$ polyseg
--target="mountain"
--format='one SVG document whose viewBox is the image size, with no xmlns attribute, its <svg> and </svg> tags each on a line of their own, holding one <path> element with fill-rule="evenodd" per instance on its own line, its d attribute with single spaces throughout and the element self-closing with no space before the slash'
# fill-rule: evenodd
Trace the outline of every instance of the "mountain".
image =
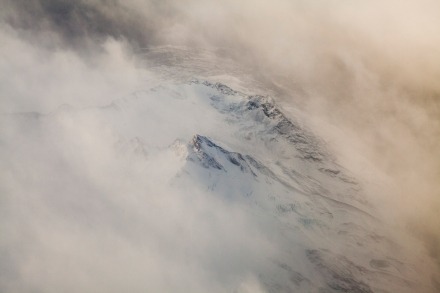
<svg viewBox="0 0 440 293">
<path fill-rule="evenodd" d="M 432 290 L 430 275 L 421 273 L 431 261 L 423 252 L 415 259 L 399 235 L 386 225 L 364 188 L 364 182 L 339 163 L 325 140 L 317 136 L 304 117 L 294 117 L 277 104 L 276 98 L 258 92 L 258 88 L 235 89 L 217 80 L 196 78 L 201 72 L 193 62 L 193 70 L 175 78 L 168 73 L 178 74 L 168 67 L 162 67 L 163 79 L 146 82 L 145 88 L 103 106 L 80 109 L 64 105 L 51 113 L 19 113 L 2 115 L 1 147 L 2 159 L 13 179 L 4 188 L 7 208 L 21 206 L 23 215 L 37 215 L 19 231 L 7 231 L 10 246 L 18 251 L 11 256 L 21 272 L 24 267 L 39 277 L 23 281 L 24 290 L 38 288 L 49 279 L 54 290 L 63 289 L 66 280 L 74 276 L 75 288 L 87 290 L 90 282 L 109 282 L 113 291 L 123 290 L 128 283 L 141 284 L 145 291 L 178 292 L 226 292 L 422 292 Z M 34 231 L 27 236 L 33 248 L 16 242 L 23 231 Z M 60 268 L 66 269 L 64 277 L 50 278 Z M 22 215 L 7 215 L 9 220 L 18 221 Z M 16 271 L 12 269 L 4 274 L 12 279 Z M 24 170 L 14 158 L 27 163 Z M 218 79 L 235 80 L 224 76 Z M 164 52 L 156 49 L 156 55 Z"/>
</svg>

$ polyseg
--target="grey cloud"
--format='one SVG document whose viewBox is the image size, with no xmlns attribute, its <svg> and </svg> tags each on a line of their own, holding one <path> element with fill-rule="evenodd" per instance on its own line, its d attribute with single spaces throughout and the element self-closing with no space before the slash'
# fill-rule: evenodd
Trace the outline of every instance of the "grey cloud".
<svg viewBox="0 0 440 293">
<path fill-rule="evenodd" d="M 109 37 L 119 40 L 124 40 L 130 43 L 134 48 L 140 48 L 157 43 L 157 35 L 161 20 L 169 13 L 164 7 L 164 3 L 159 1 L 149 1 L 140 9 L 116 0 L 107 1 L 97 0 L 35 0 L 27 1 L 23 0 L 13 1 L 5 0 L 3 16 L 5 22 L 31 38 L 36 34 L 52 33 L 59 41 L 54 45 L 64 45 L 66 49 L 70 47 L 79 50 L 86 50 L 102 43 Z M 42 40 L 37 38 L 37 42 Z"/>
</svg>

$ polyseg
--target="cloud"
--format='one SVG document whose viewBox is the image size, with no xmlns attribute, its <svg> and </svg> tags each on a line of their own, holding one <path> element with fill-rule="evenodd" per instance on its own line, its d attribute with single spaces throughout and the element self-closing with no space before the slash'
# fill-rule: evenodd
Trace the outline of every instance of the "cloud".
<svg viewBox="0 0 440 293">
<path fill-rule="evenodd" d="M 263 269 L 272 264 L 265 259 L 276 255 L 276 244 L 271 243 L 264 229 L 258 226 L 257 218 L 237 205 L 206 193 L 206 187 L 196 181 L 186 181 L 186 186 L 171 180 L 180 174 L 186 162 L 156 140 L 161 137 L 144 137 L 145 143 L 153 144 L 145 158 L 143 154 L 137 155 L 130 147 L 131 136 L 125 139 L 126 132 L 118 132 L 117 128 L 127 126 L 158 128 L 162 132 L 179 130 L 179 126 L 157 125 L 154 115 L 142 120 L 145 124 L 140 126 L 132 110 L 116 112 L 96 109 L 77 111 L 64 108 L 47 115 L 21 114 L 2 116 L 0 158 L 2 162 L 1 177 L 2 211 L 0 225 L 3 235 L 0 241 L 1 271 L 0 288 L 6 292 L 26 292 L 34 290 L 49 292 L 82 290 L 87 292 L 96 291 L 116 292 L 129 288 L 133 291 L 161 291 L 170 292 L 183 291 L 200 292 L 208 290 L 215 292 L 231 291 L 249 276 L 249 270 Z M 129 144 L 124 154 L 120 150 L 120 144 Z M 174 107 L 171 114 L 179 115 Z M 133 155 L 127 158 L 126 153 Z"/>
<path fill-rule="evenodd" d="M 109 101 L 109 97 L 122 96 L 136 89 L 139 80 L 143 73 L 129 54 L 129 49 L 126 43 L 110 38 L 101 44 L 101 53 L 94 56 L 92 60 L 85 60 L 82 56 L 71 50 L 50 50 L 32 45 L 24 40 L 10 27 L 4 26 L 0 31 L 0 37 L 3 42 L 2 52 L 9 58 L 4 58 L 0 61 L 2 92 L 2 107 L 4 112 L 33 111 L 48 113 L 63 104 L 69 104 L 73 106 L 82 107 L 101 105 Z"/>
<path fill-rule="evenodd" d="M 0 20 L 0 101 L 3 112 L 54 112 L 60 105 L 67 104 L 80 108 L 104 105 L 137 89 L 152 74 L 142 67 L 142 50 L 151 46 L 167 44 L 184 45 L 194 48 L 222 48 L 225 55 L 236 63 L 237 68 L 248 68 L 254 75 L 254 80 L 276 92 L 281 103 L 298 107 L 319 121 L 317 130 L 329 140 L 344 162 L 361 177 L 374 182 L 387 181 L 373 198 L 389 216 L 391 222 L 405 226 L 424 240 L 433 257 L 439 258 L 440 194 L 440 152 L 438 146 L 440 135 L 440 5 L 436 0 L 402 1 L 335 1 L 193 0 L 180 1 L 102 0 L 1 0 Z M 9 150 L 2 152 L 8 167 L 2 167 L 2 186 L 11 196 L 3 198 L 17 215 L 8 215 L 10 241 L 2 247 L 16 247 L 16 252 L 4 260 L 12 269 L 8 274 L 11 279 L 24 278 L 31 282 L 22 288 L 10 287 L 20 292 L 43 282 L 60 290 L 72 282 L 71 276 L 81 271 L 79 263 L 88 262 L 90 268 L 74 278 L 84 288 L 91 288 L 93 282 L 86 275 L 110 267 L 103 256 L 110 252 L 119 251 L 121 264 L 115 275 L 108 271 L 100 276 L 103 283 L 111 274 L 115 292 L 124 279 L 141 282 L 143 276 L 130 274 L 122 269 L 133 263 L 138 266 L 134 271 L 145 271 L 162 276 L 166 268 L 157 258 L 167 258 L 161 243 L 154 243 L 157 254 L 135 242 L 143 224 L 155 219 L 138 211 L 136 195 L 146 187 L 140 178 L 131 179 L 120 162 L 115 162 L 116 170 L 105 164 L 114 154 L 108 147 L 111 137 L 101 120 L 86 120 L 83 125 L 71 125 L 60 117 L 60 129 L 54 129 L 54 135 L 43 134 L 43 143 L 24 137 L 29 131 L 14 124 L 2 124 L 3 140 L 9 139 L 8 147 L 21 146 L 16 152 Z M 102 197 L 95 202 L 80 198 L 91 206 L 85 207 L 78 201 L 71 207 L 67 199 L 78 192 L 70 189 L 49 211 L 39 196 L 30 200 L 29 208 L 18 213 L 25 195 L 35 190 L 56 195 L 66 186 L 80 186 L 82 194 L 108 192 L 113 203 Z M 57 223 L 58 215 L 53 213 L 57 210 L 75 215 L 78 210 L 94 211 L 78 226 L 73 221 L 65 220 L 74 233 L 63 231 L 64 223 Z M 91 214 L 99 214 L 106 220 L 139 223 L 125 239 Z M 61 242 L 61 252 L 76 250 L 65 265 L 49 255 L 56 247 L 44 248 Z M 155 190 L 156 196 L 141 203 L 164 208 L 168 190 Z M 55 280 L 50 270 L 37 272 L 46 260 L 52 269 L 66 268 L 64 279 Z M 110 215 L 115 204 L 137 213 L 134 220 L 124 214 Z M 221 220 L 220 212 L 210 225 L 200 226 L 200 238 Z M 18 254 L 25 259 L 25 272 L 12 267 Z M 176 212 L 191 214 L 192 208 L 179 201 L 175 206 Z M 61 172 L 68 172 L 60 177 L 61 183 L 41 181 Z M 133 189 L 133 195 L 123 200 L 117 197 L 124 188 Z M 188 291 L 195 291 L 209 285 L 192 283 L 188 280 Z M 135 262 L 132 247 L 145 254 L 141 262 Z M 203 269 L 195 265 L 187 275 L 206 274 Z M 75 166 L 78 162 L 88 163 L 89 174 L 79 174 L 83 166 Z M 111 186 L 105 186 L 115 174 L 123 178 Z M 251 276 L 243 288 L 258 288 Z M 253 226 L 246 219 L 238 219 L 242 229 Z M 178 233 L 177 223 L 167 222 L 168 230 Z M 210 258 L 211 251 L 208 243 L 203 257 Z M 75 250 L 71 245 L 82 241 L 84 247 Z M 151 228 L 160 234 L 162 227 L 158 224 Z M 53 147 L 50 142 L 59 139 L 61 144 Z M 184 268 L 176 267 L 176 271 L 185 276 Z M 41 157 L 51 163 L 46 166 L 41 164 Z M 20 170 L 27 165 L 35 170 Z M 15 228 L 28 233 L 17 234 Z M 170 235 L 162 235 L 164 239 L 174 238 Z M 157 286 L 171 283 L 163 280 Z M 169 258 L 182 258 L 183 253 Z M 208 209 L 213 202 L 204 202 Z M 155 263 L 156 267 L 142 264 Z M 89 156 L 97 159 L 88 162 Z M 16 154 L 9 158 L 4 154 Z M 235 242 L 222 244 L 233 246 Z"/>
</svg>

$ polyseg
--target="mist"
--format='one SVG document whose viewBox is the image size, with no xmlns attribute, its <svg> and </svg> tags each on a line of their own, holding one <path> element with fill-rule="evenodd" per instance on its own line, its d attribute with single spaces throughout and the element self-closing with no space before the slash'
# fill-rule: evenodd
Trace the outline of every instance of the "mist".
<svg viewBox="0 0 440 293">
<path fill-rule="evenodd" d="M 390 225 L 419 238 L 440 265 L 440 3 L 434 0 L 376 1 L 223 0 L 150 1 L 86 0 L 69 1 L 57 0 L 0 0 L 0 99 L 2 116 L 14 113 L 54 114 L 65 105 L 77 110 L 104 106 L 154 82 L 158 78 L 145 64 L 144 54 L 156 46 L 170 45 L 221 52 L 223 58 L 248 74 L 253 83 L 269 90 L 284 107 L 295 106 L 310 116 L 317 132 L 327 140 L 341 162 L 372 186 L 369 195 Z M 246 273 L 241 263 L 249 264 L 261 252 L 276 254 L 263 233 L 252 222 L 254 218 L 235 213 L 237 228 L 224 231 L 222 247 L 234 247 L 243 241 L 252 249 L 234 263 L 236 270 L 227 274 L 209 266 L 215 245 L 203 236 L 223 222 L 222 202 L 204 199 L 202 190 L 193 195 L 192 201 L 200 204 L 195 208 L 182 199 L 176 202 L 165 195 L 176 193 L 168 184 L 147 185 L 167 177 L 150 173 L 140 166 L 134 174 L 113 149 L 108 150 L 115 136 L 99 118 L 85 117 L 80 125 L 72 125 L 70 120 L 60 115 L 51 133 L 40 133 L 40 124 L 28 129 L 22 119 L 12 122 L 3 117 L 1 127 L 1 174 L 2 230 L 7 237 L 1 240 L 2 269 L 1 288 L 12 292 L 27 291 L 31 288 L 69 288 L 71 277 L 81 271 L 81 264 L 88 263 L 90 271 L 76 275 L 77 287 L 92 292 L 96 283 L 85 275 L 100 272 L 98 282 L 106 282 L 109 275 L 116 278 L 107 291 L 121 291 L 120 285 L 128 278 L 139 284 L 143 276 L 127 275 L 123 268 L 131 264 L 140 266 L 132 271 L 148 271 L 162 280 L 148 287 L 176 291 L 163 273 L 174 265 L 170 278 L 180 273 L 189 291 L 201 291 L 209 287 L 220 292 L 235 286 L 234 276 Z M 175 248 L 174 233 L 195 226 L 194 239 L 200 239 L 201 254 L 197 255 L 190 272 L 179 266 L 186 253 L 166 254 Z M 176 224 L 181 217 L 159 224 L 156 217 L 165 218 L 168 213 L 144 216 L 138 202 L 155 207 L 171 206 L 173 213 L 190 215 L 186 223 Z M 121 265 L 117 272 L 105 272 L 107 252 L 117 252 Z M 45 261 L 54 268 L 66 266 L 66 271 L 56 280 L 49 272 L 35 273 Z M 131 224 L 153 223 L 150 229 L 161 236 L 137 240 L 143 228 Z M 68 264 L 61 264 L 50 255 L 73 250 L 77 255 L 69 255 Z M 73 219 L 85 209 L 99 216 L 77 224 Z M 249 282 L 241 285 L 244 290 L 262 290 L 252 276 L 245 276 Z M 219 210 L 207 223 L 199 226 L 193 223 L 206 217 L 203 210 Z M 73 205 L 68 198 L 91 193 L 102 194 L 96 199 L 78 198 Z M 244 230 L 255 231 L 247 239 L 234 236 Z M 140 196 L 144 189 L 155 195 L 147 199 Z M 142 252 L 143 262 L 134 261 L 137 254 L 130 251 Z M 51 197 L 64 192 L 62 199 L 51 201 Z M 83 242 L 84 247 L 72 249 L 71 244 Z M 210 284 L 214 270 L 218 284 Z M 17 285 L 23 278 L 28 280 L 21 288 Z M 142 181 L 143 176 L 154 176 L 146 183 Z M 66 227 L 73 229 L 73 234 L 62 231 Z M 153 247 L 144 248 L 141 243 L 150 243 Z M 120 198 L 128 191 L 132 192 L 129 197 Z M 174 165 L 161 172 L 172 172 Z M 192 275 L 200 276 L 199 280 L 191 280 Z M 60 176 L 54 181 L 48 180 L 55 175 Z M 37 274 L 42 280 L 31 280 Z M 165 136 L 162 144 L 170 143 Z M 189 238 L 182 243 L 194 243 Z M 165 243 L 154 243 L 159 238 Z M 116 221 L 120 226 L 108 224 Z M 24 201 L 28 208 L 21 208 Z"/>
</svg>

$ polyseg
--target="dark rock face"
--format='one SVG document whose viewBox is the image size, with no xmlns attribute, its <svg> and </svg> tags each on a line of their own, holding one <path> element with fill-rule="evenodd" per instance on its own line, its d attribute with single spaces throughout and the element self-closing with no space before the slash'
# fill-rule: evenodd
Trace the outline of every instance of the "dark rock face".
<svg viewBox="0 0 440 293">
<path fill-rule="evenodd" d="M 279 135 L 294 145 L 301 155 L 303 159 L 317 162 L 321 162 L 326 158 L 327 154 L 319 146 L 318 140 L 311 134 L 290 120 L 284 115 L 270 98 L 258 95 L 250 96 L 245 108 L 249 111 L 259 111 L 272 122 L 272 126 L 269 128 L 269 132 Z"/>
<path fill-rule="evenodd" d="M 221 83 L 210 83 L 206 81 L 204 81 L 203 84 L 210 87 L 214 88 L 217 90 L 221 93 L 227 95 L 234 95 L 238 93 L 238 92 L 225 85 Z"/>
<path fill-rule="evenodd" d="M 245 103 L 231 103 L 227 105 L 219 105 L 218 102 L 222 99 L 215 95 L 211 97 L 215 107 L 223 113 L 229 113 L 239 117 L 245 114 L 250 114 L 257 120 L 262 116 L 264 121 L 257 122 L 265 124 L 264 133 L 274 135 L 279 139 L 284 139 L 293 144 L 298 151 L 302 159 L 314 162 L 322 162 L 330 159 L 329 154 L 323 149 L 323 142 L 319 141 L 313 134 L 299 126 L 299 124 L 286 117 L 275 103 L 270 97 L 259 95 L 246 96 L 245 94 L 238 92 L 223 84 L 219 83 L 211 83 L 206 81 L 202 82 L 196 80 L 192 83 L 202 84 L 208 87 L 215 89 L 222 95 L 234 96 L 239 95 L 245 99 Z"/>
<path fill-rule="evenodd" d="M 211 168 L 219 170 L 225 170 L 223 166 L 211 155 L 204 150 L 207 148 L 215 147 L 217 146 L 204 136 L 195 135 L 192 142 L 194 153 L 194 155 L 189 157 L 189 160 L 196 161 L 200 162 L 203 167 L 207 168 Z"/>
<path fill-rule="evenodd" d="M 199 135 L 195 135 L 191 143 L 193 147 L 194 155 L 189 157 L 189 159 L 194 161 L 196 159 L 201 163 L 203 167 L 208 168 L 212 168 L 220 170 L 226 171 L 225 167 L 219 161 L 221 157 L 233 165 L 239 168 L 243 172 L 247 173 L 251 173 L 253 176 L 257 176 L 252 170 L 250 166 L 243 155 L 239 153 L 235 152 L 228 151 L 215 143 L 207 137 Z"/>
</svg>

